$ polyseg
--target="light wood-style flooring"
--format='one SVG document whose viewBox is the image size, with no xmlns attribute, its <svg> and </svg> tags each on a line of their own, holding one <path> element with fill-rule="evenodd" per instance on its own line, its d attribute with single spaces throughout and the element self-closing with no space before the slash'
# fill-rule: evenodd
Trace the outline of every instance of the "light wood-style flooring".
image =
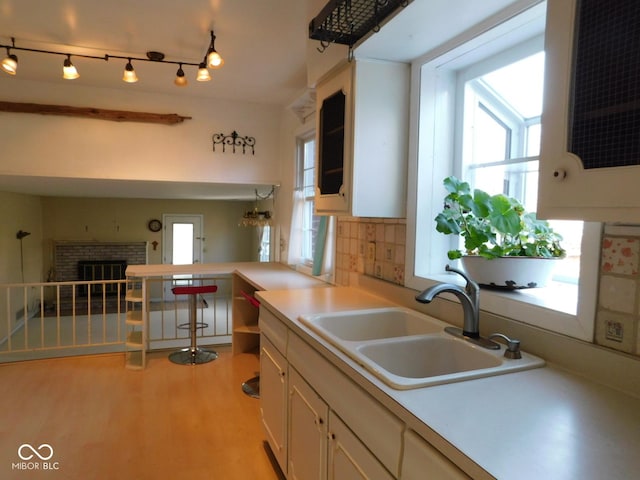
<svg viewBox="0 0 640 480">
<path fill-rule="evenodd" d="M 232 355 L 228 347 L 217 347 L 220 357 L 211 363 L 194 366 L 180 366 L 167 361 L 167 352 L 155 352 L 149 355 L 148 367 L 142 371 L 124 369 L 124 354 L 114 354 L 31 361 L 0 365 L 0 479 L 178 479 L 254 479 L 277 480 L 279 476 L 274 469 L 265 446 L 259 411 L 259 400 L 243 394 L 241 383 L 254 376 L 259 367 L 257 355 L 250 354 Z M 26 471 L 15 469 L 14 464 L 21 461 L 17 451 L 23 443 L 36 447 L 48 443 L 55 453 L 48 463 L 57 462 L 58 471 Z M 43 462 L 35 456 L 31 461 Z"/>
</svg>

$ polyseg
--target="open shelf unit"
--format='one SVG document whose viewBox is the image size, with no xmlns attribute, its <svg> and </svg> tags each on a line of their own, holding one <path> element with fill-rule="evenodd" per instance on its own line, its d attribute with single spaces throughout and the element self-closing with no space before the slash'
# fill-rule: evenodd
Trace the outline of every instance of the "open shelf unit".
<svg viewBox="0 0 640 480">
<path fill-rule="evenodd" d="M 146 282 L 141 277 L 127 277 L 125 298 L 126 304 L 126 310 L 125 327 L 126 331 L 125 344 L 125 364 L 127 368 L 136 369 L 145 369 L 146 361 L 147 339 L 146 324 L 147 306 L 145 301 L 146 297 Z"/>
<path fill-rule="evenodd" d="M 257 289 L 257 287 L 237 274 L 233 274 L 232 283 L 232 296 L 233 300 L 232 309 L 232 319 L 233 323 L 232 338 L 232 353 L 235 354 L 255 351 L 257 354 L 259 347 L 260 339 L 258 323 L 259 304 L 253 295 Z"/>
</svg>

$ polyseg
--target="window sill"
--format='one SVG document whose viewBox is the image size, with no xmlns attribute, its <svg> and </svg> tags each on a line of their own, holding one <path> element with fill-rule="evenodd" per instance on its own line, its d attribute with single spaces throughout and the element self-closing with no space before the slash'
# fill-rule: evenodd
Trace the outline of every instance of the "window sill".
<svg viewBox="0 0 640 480">
<path fill-rule="evenodd" d="M 503 291 L 481 288 L 480 297 L 480 311 L 488 312 L 530 325 L 547 329 L 576 338 L 591 341 L 592 329 L 583 321 L 584 315 L 578 310 L 578 286 L 554 281 L 550 286 L 542 288 Z M 464 287 L 464 281 L 456 275 L 444 274 L 431 276 L 427 279 L 422 279 L 422 289 L 439 282 L 454 283 Z M 457 302 L 455 296 L 445 294 L 447 298 Z"/>
</svg>

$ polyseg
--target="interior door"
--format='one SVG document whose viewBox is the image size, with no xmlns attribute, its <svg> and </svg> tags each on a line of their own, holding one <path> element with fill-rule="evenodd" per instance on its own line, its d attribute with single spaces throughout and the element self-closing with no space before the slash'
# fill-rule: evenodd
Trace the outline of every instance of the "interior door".
<svg viewBox="0 0 640 480">
<path fill-rule="evenodd" d="M 203 248 L 204 239 L 202 233 L 203 216 L 190 214 L 165 214 L 163 217 L 163 263 L 175 265 L 197 264 L 202 262 Z M 172 299 L 172 294 L 170 290 L 172 286 L 169 282 L 164 282 L 165 290 L 164 295 L 167 300 Z M 191 275 L 174 275 L 174 280 L 173 284 L 179 284 L 181 279 L 186 279 L 191 277 Z"/>
</svg>

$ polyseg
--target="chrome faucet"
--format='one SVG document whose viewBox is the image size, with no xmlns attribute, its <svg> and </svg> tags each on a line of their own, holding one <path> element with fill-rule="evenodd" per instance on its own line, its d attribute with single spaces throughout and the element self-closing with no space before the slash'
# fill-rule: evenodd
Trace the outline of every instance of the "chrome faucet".
<svg viewBox="0 0 640 480">
<path fill-rule="evenodd" d="M 454 294 L 459 300 L 462 306 L 464 315 L 463 329 L 452 327 L 445 328 L 445 331 L 456 336 L 462 336 L 477 344 L 490 349 L 500 349 L 499 345 L 492 341 L 481 337 L 479 331 L 479 285 L 461 271 L 446 265 L 445 270 L 459 274 L 465 279 L 466 283 L 465 287 L 463 288 L 455 284 L 447 283 L 441 283 L 433 286 L 423 291 L 415 297 L 416 301 L 423 303 L 429 303 L 438 295 L 445 292 Z"/>
</svg>

